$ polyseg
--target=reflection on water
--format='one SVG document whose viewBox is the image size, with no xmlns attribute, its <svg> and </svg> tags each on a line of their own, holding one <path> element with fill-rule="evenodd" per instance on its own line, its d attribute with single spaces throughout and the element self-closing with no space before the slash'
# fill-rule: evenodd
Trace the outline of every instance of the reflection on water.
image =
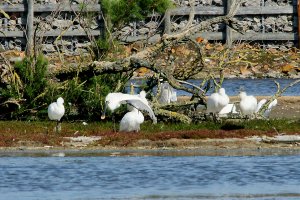
<svg viewBox="0 0 300 200">
<path fill-rule="evenodd" d="M 247 93 L 252 95 L 259 96 L 270 96 L 276 93 L 277 89 L 277 87 L 273 80 L 275 80 L 280 84 L 281 88 L 281 89 L 288 85 L 290 83 L 296 80 L 294 79 L 225 79 L 223 83 L 223 87 L 226 89 L 226 93 L 231 96 L 233 96 L 238 95 L 239 91 L 241 88 L 245 89 Z M 283 94 L 283 96 L 299 96 L 300 94 L 300 84 L 298 84 L 286 90 Z M 189 80 L 188 82 L 192 83 L 198 86 L 200 85 L 201 81 L 202 80 Z M 145 84 L 145 80 L 134 80 L 133 82 L 137 84 Z M 177 91 L 178 96 L 185 95 L 189 95 L 189 94 L 183 91 Z M 209 94 L 213 91 L 211 90 L 206 94 Z M 128 93 L 129 88 L 128 86 L 127 91 Z M 138 89 L 136 89 L 136 92 L 138 92 Z"/>
<path fill-rule="evenodd" d="M 107 156 L 91 157 L 0 157 L 0 187 L 1 199 L 43 199 L 47 200 L 54 199 L 214 199 L 223 200 L 236 199 L 259 200 L 300 199 L 300 192 L 299 188 L 300 182 L 300 155 L 282 155 L 280 156 L 133 156 L 111 157 Z"/>
</svg>

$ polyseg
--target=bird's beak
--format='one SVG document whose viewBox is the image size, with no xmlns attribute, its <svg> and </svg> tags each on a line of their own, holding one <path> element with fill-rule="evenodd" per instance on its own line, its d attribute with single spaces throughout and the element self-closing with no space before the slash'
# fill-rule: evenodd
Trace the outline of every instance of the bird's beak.
<svg viewBox="0 0 300 200">
<path fill-rule="evenodd" d="M 104 109 L 101 116 L 101 120 L 104 120 L 105 119 L 105 115 L 107 107 L 107 103 L 106 101 Z"/>
</svg>

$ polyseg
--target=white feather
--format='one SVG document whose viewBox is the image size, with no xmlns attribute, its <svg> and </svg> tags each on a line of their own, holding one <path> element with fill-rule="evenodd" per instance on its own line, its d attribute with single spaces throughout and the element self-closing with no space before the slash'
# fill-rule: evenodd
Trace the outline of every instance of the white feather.
<svg viewBox="0 0 300 200">
<path fill-rule="evenodd" d="M 134 131 L 138 132 L 140 129 L 140 124 L 144 122 L 144 117 L 141 111 L 146 111 L 151 118 L 153 122 L 153 123 L 157 123 L 157 119 L 155 115 L 146 98 L 146 92 L 142 91 L 137 95 L 126 94 L 120 93 L 110 93 L 106 96 L 105 100 L 108 107 L 112 112 L 116 109 L 120 107 L 121 104 L 126 104 L 130 105 L 128 107 L 130 111 L 125 114 L 121 120 L 120 125 L 120 131 L 125 131 L 127 132 Z"/>
</svg>

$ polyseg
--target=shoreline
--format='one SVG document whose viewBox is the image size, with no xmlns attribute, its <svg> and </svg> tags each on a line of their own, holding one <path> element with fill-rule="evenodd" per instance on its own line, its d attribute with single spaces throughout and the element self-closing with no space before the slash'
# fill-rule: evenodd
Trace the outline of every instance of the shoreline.
<svg viewBox="0 0 300 200">
<path fill-rule="evenodd" d="M 7 145 L 0 147 L 0 156 L 14 157 L 21 156 L 51 157 L 78 156 L 236 156 L 269 155 L 277 155 L 300 154 L 300 133 L 297 128 L 295 131 L 285 133 L 284 129 L 279 130 L 281 135 L 278 135 L 274 132 L 270 138 L 263 132 L 249 138 L 233 138 L 234 135 L 228 136 L 224 135 L 225 139 L 217 139 L 214 135 L 210 135 L 209 139 L 180 139 L 172 138 L 165 140 L 149 140 L 148 138 L 137 140 L 132 143 L 128 146 L 117 145 L 108 145 L 102 146 L 97 143 L 97 139 L 101 139 L 102 137 L 98 129 L 98 124 L 92 124 L 88 126 L 84 126 L 80 123 L 72 125 L 63 133 L 63 136 L 52 133 L 50 127 L 53 126 L 51 122 L 40 123 L 29 125 L 32 123 L 15 121 L 11 123 L 7 122 L 2 122 L 1 126 L 3 142 L 7 142 Z M 278 105 L 272 110 L 270 118 L 285 118 L 295 123 L 299 123 L 300 115 L 300 96 L 282 96 L 278 98 Z M 47 141 L 58 137 L 68 139 L 61 143 L 49 143 L 54 146 L 49 146 Z M 287 134 L 292 134 L 291 136 L 299 138 L 288 140 L 274 141 L 274 138 L 282 136 L 290 136 Z M 126 137 L 125 133 L 120 135 L 121 140 L 125 139 L 131 140 L 130 137 L 135 137 L 135 134 L 131 134 Z M 103 132 L 107 132 L 106 136 L 114 132 L 106 129 Z M 238 97 L 231 97 L 232 102 Z M 261 96 L 257 99 L 266 98 L 270 98 Z M 254 131 L 253 135 L 257 134 Z"/>
<path fill-rule="evenodd" d="M 189 139 L 185 140 L 181 139 L 171 139 L 167 141 L 154 141 L 158 147 L 150 146 L 141 146 L 143 145 L 126 147 L 108 146 L 103 147 L 97 146 L 75 147 L 71 145 L 67 147 L 54 147 L 50 146 L 38 147 L 29 146 L 11 147 L 0 147 L 0 157 L 76 157 L 115 156 L 261 156 L 284 155 L 300 155 L 300 135 L 286 135 L 287 138 L 297 137 L 297 140 L 293 139 L 271 140 L 277 137 L 270 137 L 266 140 L 262 140 L 262 137 L 242 138 L 210 139 L 201 139 L 195 140 Z M 161 142 L 162 142 L 166 145 L 159 147 Z"/>
</svg>

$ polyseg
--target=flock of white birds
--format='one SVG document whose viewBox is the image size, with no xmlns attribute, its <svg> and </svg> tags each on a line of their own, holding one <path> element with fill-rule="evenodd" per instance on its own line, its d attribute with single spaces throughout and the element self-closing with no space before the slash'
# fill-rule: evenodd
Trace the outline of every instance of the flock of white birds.
<svg viewBox="0 0 300 200">
<path fill-rule="evenodd" d="M 211 94 L 207 99 L 207 113 L 211 113 L 216 117 L 222 116 L 226 116 L 230 113 L 235 114 L 239 114 L 236 103 L 229 103 L 229 98 L 227 94 L 226 93 L 224 88 L 220 88 L 218 92 Z M 267 101 L 266 99 L 263 99 L 258 102 L 257 98 L 256 97 L 252 95 L 247 95 L 246 91 L 241 91 L 239 94 L 240 100 L 239 105 L 238 103 L 240 113 L 244 116 L 248 118 L 251 118 L 255 116 L 260 110 Z M 263 117 L 268 118 L 273 107 L 277 105 L 277 98 L 270 103 L 266 109 L 263 114 Z"/>
<path fill-rule="evenodd" d="M 140 126 L 144 121 L 143 111 L 147 112 L 154 124 L 157 123 L 157 119 L 152 109 L 147 100 L 145 91 L 142 91 L 138 94 L 110 93 L 105 97 L 105 107 L 101 117 L 101 119 L 105 119 L 105 115 L 107 107 L 113 112 L 123 104 L 126 104 L 129 111 L 123 117 L 120 122 L 119 131 L 124 132 L 140 131 Z M 221 116 L 226 116 L 230 113 L 239 113 L 235 103 L 230 103 L 230 99 L 224 88 L 220 88 L 219 91 L 212 94 L 207 98 L 206 113 L 211 113 L 215 119 Z M 265 98 L 258 102 L 256 98 L 252 95 L 247 95 L 244 91 L 239 94 L 240 99 L 239 108 L 241 114 L 249 118 L 253 117 L 262 107 L 267 101 Z M 55 129 L 58 133 L 61 129 L 61 120 L 65 112 L 63 97 L 59 97 L 56 102 L 51 103 L 48 108 L 48 113 L 49 119 L 57 121 Z M 160 92 L 159 103 L 168 103 L 177 101 L 177 96 L 175 90 L 167 83 L 163 83 L 160 88 Z M 272 108 L 278 103 L 276 99 L 271 102 L 265 112 L 263 113 L 264 117 L 268 117 Z"/>
</svg>

